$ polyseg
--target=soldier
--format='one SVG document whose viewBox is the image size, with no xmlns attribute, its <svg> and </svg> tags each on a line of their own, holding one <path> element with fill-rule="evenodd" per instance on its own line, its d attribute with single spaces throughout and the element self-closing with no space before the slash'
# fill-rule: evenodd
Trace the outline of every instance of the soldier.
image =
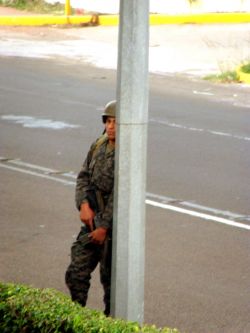
<svg viewBox="0 0 250 333">
<path fill-rule="evenodd" d="M 104 291 L 105 316 L 110 314 L 111 263 L 111 254 L 112 246 L 111 242 L 113 207 L 114 173 L 115 142 L 116 132 L 116 101 L 111 101 L 105 107 L 102 117 L 103 122 L 105 126 L 105 132 L 91 147 L 84 163 L 77 178 L 75 195 L 76 205 L 80 212 L 80 219 L 83 223 L 81 230 L 71 249 L 71 262 L 66 272 L 65 280 L 70 291 L 72 300 L 79 302 L 82 306 L 86 305 L 90 284 L 91 274 L 100 262 L 100 278 Z"/>
</svg>

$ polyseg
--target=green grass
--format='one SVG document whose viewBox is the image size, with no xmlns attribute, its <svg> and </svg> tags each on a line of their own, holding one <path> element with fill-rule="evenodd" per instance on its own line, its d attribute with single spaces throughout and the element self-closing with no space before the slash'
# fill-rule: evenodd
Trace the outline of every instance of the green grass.
<svg viewBox="0 0 250 333">
<path fill-rule="evenodd" d="M 238 76 L 236 71 L 227 71 L 219 74 L 215 74 L 206 76 L 204 79 L 207 80 L 218 83 L 232 83 L 239 82 Z"/>
<path fill-rule="evenodd" d="M 204 77 L 205 80 L 207 80 L 218 83 L 238 83 L 240 82 L 239 77 L 236 70 L 234 71 L 225 71 L 219 74 L 214 74 Z M 246 63 L 240 67 L 240 70 L 245 73 L 250 74 L 250 62 L 248 62 Z"/>
</svg>

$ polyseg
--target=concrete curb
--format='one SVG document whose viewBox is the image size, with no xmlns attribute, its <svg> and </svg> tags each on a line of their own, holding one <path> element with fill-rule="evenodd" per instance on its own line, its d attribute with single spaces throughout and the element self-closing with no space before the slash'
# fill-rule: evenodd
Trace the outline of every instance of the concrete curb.
<svg viewBox="0 0 250 333">
<path fill-rule="evenodd" d="M 115 26 L 119 24 L 119 15 L 103 15 L 95 14 L 93 15 L 76 15 L 68 16 L 64 15 L 60 16 L 50 15 L 39 15 L 17 16 L 0 16 L 0 26 L 33 26 L 56 25 L 92 25 Z M 250 13 L 199 13 L 195 14 L 170 15 L 154 14 L 150 14 L 150 25 L 184 24 L 225 24 L 250 23 Z"/>
</svg>

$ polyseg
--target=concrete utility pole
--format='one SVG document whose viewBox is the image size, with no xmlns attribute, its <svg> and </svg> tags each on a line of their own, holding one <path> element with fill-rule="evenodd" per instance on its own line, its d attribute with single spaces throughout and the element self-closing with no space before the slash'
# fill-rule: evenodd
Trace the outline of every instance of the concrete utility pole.
<svg viewBox="0 0 250 333">
<path fill-rule="evenodd" d="M 145 206 L 146 172 L 147 131 L 148 115 L 148 55 L 149 33 L 149 0 L 120 0 L 119 50 L 118 59 L 117 92 L 118 109 L 117 120 L 117 128 L 116 157 L 113 237 L 112 279 L 111 302 L 111 316 L 142 323 L 144 318 L 144 275 L 145 229 Z"/>
</svg>

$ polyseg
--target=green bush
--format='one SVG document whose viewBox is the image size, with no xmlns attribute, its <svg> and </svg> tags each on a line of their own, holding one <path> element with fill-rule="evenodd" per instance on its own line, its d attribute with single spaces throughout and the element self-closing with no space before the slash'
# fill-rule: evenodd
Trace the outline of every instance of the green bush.
<svg viewBox="0 0 250 333">
<path fill-rule="evenodd" d="M 240 68 L 242 72 L 249 74 L 248 73 L 250 74 L 250 63 L 248 63 L 244 65 Z"/>
<path fill-rule="evenodd" d="M 135 322 L 126 322 L 125 320 L 108 318 L 104 316 L 102 312 L 89 309 L 71 301 L 69 297 L 53 289 L 38 289 L 22 285 L 8 284 L 0 283 L 0 333 L 7 333 L 65 333 L 131 333 L 135 332 L 154 333 L 179 333 L 176 329 L 165 328 L 161 329 L 154 326 L 145 325 L 141 326 Z"/>
</svg>

